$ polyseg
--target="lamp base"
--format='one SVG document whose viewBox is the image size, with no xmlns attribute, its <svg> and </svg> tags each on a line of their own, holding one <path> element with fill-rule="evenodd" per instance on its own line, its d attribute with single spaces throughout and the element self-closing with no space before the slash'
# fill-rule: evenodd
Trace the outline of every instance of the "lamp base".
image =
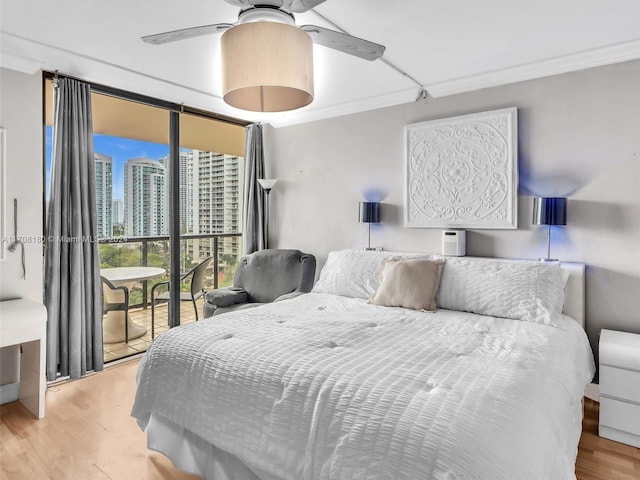
<svg viewBox="0 0 640 480">
<path fill-rule="evenodd" d="M 377 249 L 374 247 L 364 247 L 363 249 L 366 251 L 374 251 Z"/>
<path fill-rule="evenodd" d="M 541 262 L 553 263 L 554 262 L 559 262 L 559 259 L 543 258 L 542 258 L 537 259 Z"/>
</svg>

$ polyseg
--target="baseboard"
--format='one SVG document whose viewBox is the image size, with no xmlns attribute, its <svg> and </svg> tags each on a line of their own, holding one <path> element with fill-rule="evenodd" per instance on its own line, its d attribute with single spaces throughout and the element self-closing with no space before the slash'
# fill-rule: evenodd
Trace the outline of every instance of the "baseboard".
<svg viewBox="0 0 640 480">
<path fill-rule="evenodd" d="M 590 383 L 585 389 L 585 391 L 584 396 L 593 400 L 597 402 L 599 402 L 599 384 Z"/>
<path fill-rule="evenodd" d="M 618 442 L 633 446 L 633 447 L 640 448 L 640 436 L 628 432 L 624 432 L 611 427 L 605 426 L 601 424 L 599 426 L 599 436 Z"/>
<path fill-rule="evenodd" d="M 10 403 L 18 400 L 19 396 L 19 382 L 16 382 L 7 384 L 0 386 L 0 404 Z"/>
</svg>

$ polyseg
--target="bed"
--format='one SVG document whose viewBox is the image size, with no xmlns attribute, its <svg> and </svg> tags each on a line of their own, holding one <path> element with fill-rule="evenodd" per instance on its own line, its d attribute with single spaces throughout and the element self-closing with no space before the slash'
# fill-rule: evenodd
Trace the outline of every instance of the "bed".
<svg viewBox="0 0 640 480">
<path fill-rule="evenodd" d="M 212 480 L 411 479 L 572 479 L 581 429 L 583 391 L 594 375 L 593 357 L 584 329 L 584 265 L 453 257 L 444 259 L 434 255 L 349 250 L 330 253 L 313 291 L 293 299 L 222 315 L 170 330 L 155 340 L 139 366 L 137 392 L 132 414 L 147 433 L 148 447 L 167 455 L 178 468 Z M 426 308 L 385 305 L 403 302 L 406 291 L 432 293 Z M 430 268 L 432 276 L 408 277 L 418 268 Z M 391 291 L 380 305 L 375 300 Z"/>
</svg>

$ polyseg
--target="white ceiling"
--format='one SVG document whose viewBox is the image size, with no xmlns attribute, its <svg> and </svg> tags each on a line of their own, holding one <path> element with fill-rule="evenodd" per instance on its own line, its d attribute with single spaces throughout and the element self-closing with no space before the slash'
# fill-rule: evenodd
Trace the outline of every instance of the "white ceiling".
<svg viewBox="0 0 640 480">
<path fill-rule="evenodd" d="M 315 78 L 315 99 L 311 105 L 296 111 L 276 114 L 257 114 L 228 107 L 222 100 L 219 75 L 219 34 L 158 46 L 146 44 L 139 39 L 144 35 L 205 24 L 236 21 L 238 9 L 220 0 L 2 0 L 0 4 L 1 48 L 0 66 L 32 73 L 41 68 L 215 112 L 253 121 L 263 121 L 281 126 L 415 101 L 420 89 L 418 85 L 383 61 L 370 62 L 319 46 L 314 46 Z M 328 0 L 311 11 L 296 15 L 296 24 L 314 24 L 334 29 L 322 16 L 351 34 L 386 46 L 385 60 L 403 71 L 437 97 L 602 65 L 640 58 L 640 1 L 632 0 Z"/>
</svg>

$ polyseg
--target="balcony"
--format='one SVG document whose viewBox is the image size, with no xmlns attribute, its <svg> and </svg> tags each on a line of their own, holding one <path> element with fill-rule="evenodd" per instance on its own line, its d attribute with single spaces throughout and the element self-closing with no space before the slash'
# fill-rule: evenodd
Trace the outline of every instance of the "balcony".
<svg viewBox="0 0 640 480">
<path fill-rule="evenodd" d="M 145 352 L 152 343 L 151 332 L 151 307 L 143 308 L 140 306 L 129 310 L 130 317 L 133 322 L 146 328 L 146 333 L 141 337 L 131 340 L 127 343 L 123 342 L 113 343 L 105 343 L 103 349 L 105 363 L 117 360 L 141 353 Z M 164 303 L 156 306 L 155 313 L 155 338 L 169 330 L 168 323 L 168 304 Z M 184 303 L 181 307 L 181 325 L 195 322 L 195 313 L 191 304 Z M 202 298 L 196 302 L 198 308 L 200 321 L 202 319 L 203 305 L 204 299 Z"/>
<path fill-rule="evenodd" d="M 152 236 L 154 237 L 112 238 L 100 240 L 100 256 L 101 268 L 132 266 L 144 266 L 165 268 L 166 272 L 165 276 L 138 283 L 131 288 L 129 298 L 129 313 L 131 321 L 146 328 L 146 332 L 142 337 L 130 339 L 128 343 L 104 343 L 104 355 L 105 363 L 146 351 L 151 342 L 151 288 L 157 283 L 169 280 L 170 272 L 170 249 L 168 236 Z M 240 258 L 237 246 L 242 236 L 239 232 L 225 234 L 185 234 L 180 237 L 181 274 L 186 272 L 209 256 L 215 257 L 205 276 L 205 290 L 228 286 L 232 284 L 237 264 Z M 167 302 L 157 305 L 155 325 L 156 337 L 168 329 Z M 180 325 L 195 321 L 194 308 L 190 302 L 182 302 L 180 306 Z M 199 316 L 202 320 L 203 298 L 197 302 Z M 180 289 L 188 292 L 189 284 L 182 284 Z"/>
</svg>

